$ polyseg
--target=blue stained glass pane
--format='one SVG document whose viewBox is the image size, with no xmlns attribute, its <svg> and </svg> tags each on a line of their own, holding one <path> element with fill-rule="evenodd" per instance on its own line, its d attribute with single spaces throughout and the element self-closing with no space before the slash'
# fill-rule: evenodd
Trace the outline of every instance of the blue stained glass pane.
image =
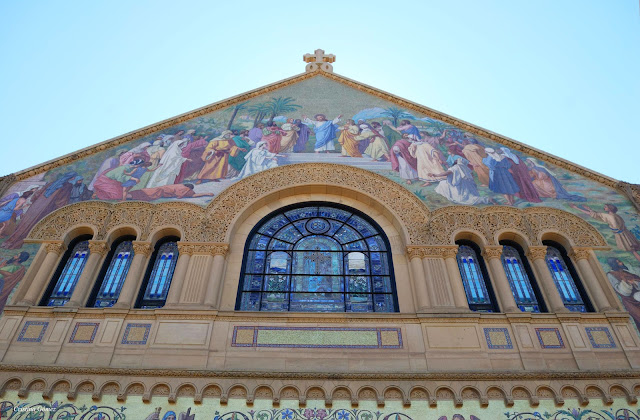
<svg viewBox="0 0 640 420">
<path fill-rule="evenodd" d="M 250 273 L 262 273 L 264 270 L 266 258 L 266 251 L 249 251 L 247 257 L 247 261 L 245 265 L 245 272 Z"/>
<path fill-rule="evenodd" d="M 384 242 L 380 236 L 374 236 L 366 239 L 370 251 L 385 251 L 386 249 Z"/>
<path fill-rule="evenodd" d="M 90 252 L 88 241 L 81 241 L 76 244 L 70 254 L 71 256 L 66 262 L 64 267 L 57 281 L 47 302 L 47 306 L 62 306 L 68 302 L 74 290 L 78 280 L 81 275 Z"/>
<path fill-rule="evenodd" d="M 483 275 L 479 265 L 478 258 L 474 249 L 466 245 L 460 245 L 458 250 L 457 261 L 461 276 L 466 296 L 471 309 L 475 311 L 488 312 L 493 312 L 493 302 L 491 301 Z"/>
<path fill-rule="evenodd" d="M 346 225 L 345 225 L 339 229 L 334 236 L 341 244 L 361 239 L 361 235 L 360 235 L 352 228 Z"/>
<path fill-rule="evenodd" d="M 524 312 L 541 312 L 535 295 L 532 288 L 530 280 L 527 274 L 518 251 L 514 247 L 503 245 L 502 261 L 504 269 L 517 305 Z"/>
<path fill-rule="evenodd" d="M 281 292 L 285 292 L 289 290 L 289 275 L 269 275 L 265 277 L 265 285 L 264 290 L 266 291 Z"/>
<path fill-rule="evenodd" d="M 290 311 L 307 312 L 345 312 L 344 293 L 291 293 L 290 300 Z"/>
<path fill-rule="evenodd" d="M 267 272 L 272 273 L 287 273 L 290 269 L 290 262 L 291 258 L 289 254 L 285 252 L 281 251 L 270 253 L 269 258 L 269 262 Z"/>
<path fill-rule="evenodd" d="M 131 264 L 134 252 L 132 241 L 124 241 L 118 245 L 114 252 L 114 257 L 110 262 L 95 300 L 93 307 L 112 307 L 117 301 L 128 272 Z"/>
<path fill-rule="evenodd" d="M 391 285 L 391 280 L 389 276 L 373 276 L 373 293 L 392 293 L 393 289 Z"/>
<path fill-rule="evenodd" d="M 302 234 L 298 231 L 294 225 L 289 224 L 276 233 L 275 238 L 279 239 L 287 242 L 294 243 L 301 238 L 302 238 Z"/>
<path fill-rule="evenodd" d="M 373 294 L 374 306 L 374 312 L 393 312 L 394 302 L 393 295 L 389 294 Z"/>
<path fill-rule="evenodd" d="M 327 218 L 332 219 L 336 219 L 342 222 L 347 221 L 352 214 L 347 211 L 335 208 L 327 207 L 320 207 L 319 210 L 318 216 Z"/>
<path fill-rule="evenodd" d="M 262 293 L 261 306 L 261 310 L 266 311 L 289 311 L 289 293 L 272 293 L 266 292 Z"/>
<path fill-rule="evenodd" d="M 370 255 L 371 272 L 375 275 L 389 275 L 388 269 L 389 267 L 386 253 L 378 252 L 371 252 Z"/>
<path fill-rule="evenodd" d="M 352 251 L 367 251 L 368 248 L 365 241 L 362 240 L 358 241 L 349 243 L 344 246 L 345 250 Z"/>
<path fill-rule="evenodd" d="M 367 293 L 371 292 L 371 287 L 369 279 L 369 276 L 348 276 L 347 279 L 348 286 L 346 291 L 353 293 Z"/>
<path fill-rule="evenodd" d="M 313 206 L 314 207 L 306 207 L 293 210 L 285 212 L 286 216 L 292 221 L 314 217 L 318 217 L 318 211 L 317 207 Z M 273 223 L 270 220 L 268 224 Z"/>
<path fill-rule="evenodd" d="M 369 264 L 367 256 L 361 252 L 351 252 L 346 255 L 345 261 L 345 273 L 350 275 L 367 274 L 369 273 Z"/>
<path fill-rule="evenodd" d="M 243 293 L 241 299 L 241 304 L 242 308 L 247 308 L 244 310 L 256 311 L 260 311 L 260 301 L 261 293 L 252 292 L 250 293 Z"/>
<path fill-rule="evenodd" d="M 565 305 L 569 310 L 577 312 L 586 312 L 587 309 L 569 270 L 560 251 L 554 247 L 548 245 L 547 250 L 546 259 L 547 265 L 557 288 Z"/>
<path fill-rule="evenodd" d="M 334 220 L 329 220 L 330 226 L 329 230 L 325 233 L 325 235 L 329 236 L 333 236 L 343 225 L 343 222 Z"/>
<path fill-rule="evenodd" d="M 378 233 L 371 225 L 358 216 L 354 215 L 349 221 L 349 225 L 355 229 L 364 237 L 372 236 Z"/>
<path fill-rule="evenodd" d="M 286 225 L 290 223 L 288 219 L 282 215 L 278 215 L 273 221 L 268 224 L 261 227 L 258 232 L 269 236 L 273 236 L 279 229 Z"/>
<path fill-rule="evenodd" d="M 274 239 L 270 241 L 268 248 L 271 250 L 287 250 L 292 249 L 293 245 Z"/>
<path fill-rule="evenodd" d="M 167 242 L 159 247 L 152 271 L 149 278 L 145 292 L 143 296 L 143 307 L 148 308 L 158 308 L 164 306 L 177 261 L 178 253 L 177 242 Z"/>
<path fill-rule="evenodd" d="M 246 275 L 244 280 L 243 287 L 243 291 L 258 291 L 262 290 L 263 275 Z"/>
<path fill-rule="evenodd" d="M 342 276 L 331 276 L 309 275 L 293 275 L 291 282 L 291 292 L 302 292 L 325 293 L 340 292 L 344 292 L 344 281 Z"/>
<path fill-rule="evenodd" d="M 367 294 L 348 293 L 346 301 L 346 310 L 350 312 L 370 312 L 374 311 L 374 306 L 372 296 L 373 295 Z"/>
<path fill-rule="evenodd" d="M 250 245 L 250 249 L 257 249 L 259 250 L 266 249 L 268 244 L 271 239 L 271 238 L 258 234 L 256 234 L 252 240 Z"/>
<path fill-rule="evenodd" d="M 305 226 L 306 224 L 306 220 L 301 220 L 303 221 L 297 221 L 293 223 L 293 224 L 300 233 L 305 236 L 310 235 L 311 233 L 307 231 Z"/>
</svg>

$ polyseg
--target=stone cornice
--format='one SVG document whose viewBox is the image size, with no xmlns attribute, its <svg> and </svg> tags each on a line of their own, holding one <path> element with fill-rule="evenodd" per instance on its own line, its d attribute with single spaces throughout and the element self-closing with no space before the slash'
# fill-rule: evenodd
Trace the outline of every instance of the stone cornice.
<svg viewBox="0 0 640 420">
<path fill-rule="evenodd" d="M 375 373 L 363 372 L 351 373 L 329 372 L 301 372 L 297 371 L 281 372 L 247 371 L 224 371 L 202 370 L 168 369 L 97 368 L 60 366 L 49 366 L 0 364 L 0 372 L 35 373 L 50 373 L 66 375 L 78 374 L 91 376 L 98 375 L 105 375 L 135 377 L 178 377 L 201 378 L 249 378 L 282 379 L 288 380 L 295 379 L 360 380 L 432 380 L 471 381 L 494 380 L 581 380 L 590 379 L 595 380 L 602 379 L 606 380 L 617 379 L 640 379 L 640 370 L 576 371 L 552 372 L 546 370 L 537 372 L 507 371 L 503 372 L 489 371 L 443 372 L 397 373 Z"/>
<path fill-rule="evenodd" d="M 511 139 L 424 106 L 337 74 L 317 70 L 300 74 L 194 110 L 145 127 L 41 164 L 0 178 L 0 188 L 2 182 L 8 182 L 19 181 L 102 151 L 114 148 L 122 144 L 145 136 L 197 117 L 226 108 L 233 105 L 313 77 L 322 76 L 360 91 L 439 120 L 480 136 L 496 141 L 509 147 L 568 170 L 600 183 L 625 192 L 625 183 L 583 167 Z M 4 180 L 11 177 L 11 181 Z"/>
</svg>

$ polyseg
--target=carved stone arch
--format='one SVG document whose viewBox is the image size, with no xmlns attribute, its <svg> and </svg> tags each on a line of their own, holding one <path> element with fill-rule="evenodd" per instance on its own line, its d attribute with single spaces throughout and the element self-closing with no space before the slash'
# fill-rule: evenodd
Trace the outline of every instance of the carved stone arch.
<svg viewBox="0 0 640 420">
<path fill-rule="evenodd" d="M 455 398 L 455 393 L 452 388 L 451 388 L 447 386 L 439 386 L 435 391 L 436 398 L 439 400 L 454 400 Z"/>
<path fill-rule="evenodd" d="M 584 394 L 587 398 L 592 399 L 601 399 L 604 404 L 612 404 L 613 400 L 610 395 L 599 386 L 595 384 L 586 385 Z"/>
<path fill-rule="evenodd" d="M 98 201 L 85 201 L 64 206 L 47 215 L 33 227 L 26 240 L 61 240 L 73 227 L 80 226 L 90 226 L 94 231 L 94 240 L 102 239 L 104 232 L 104 226 L 105 222 L 110 216 L 113 205 L 109 203 Z"/>
<path fill-rule="evenodd" d="M 587 396 L 581 392 L 578 388 L 572 385 L 565 385 L 561 387 L 560 394 L 563 399 L 577 399 L 580 404 L 587 404 L 589 400 Z"/>
<path fill-rule="evenodd" d="M 384 389 L 383 393 L 383 397 L 385 401 L 400 400 L 404 400 L 404 393 L 399 387 L 395 386 L 389 386 Z"/>
<path fill-rule="evenodd" d="M 180 202 L 165 202 L 167 203 L 156 204 L 156 208 L 151 217 L 147 232 L 153 232 L 162 227 L 175 227 L 183 233 L 181 237 L 181 241 L 198 242 L 205 242 L 207 234 L 204 218 L 206 210 L 196 204 Z M 144 237 L 140 240 L 147 240 L 149 237 Z"/>
<path fill-rule="evenodd" d="M 449 206 L 435 210 L 432 214 L 428 227 L 429 233 L 428 245 L 453 245 L 455 240 L 455 234 L 460 231 L 473 230 L 479 233 L 479 236 L 483 237 L 487 242 L 490 241 L 491 236 L 483 222 L 479 209 L 467 206 Z"/>
<path fill-rule="evenodd" d="M 326 398 L 326 394 L 324 390 L 320 387 L 316 386 L 312 386 L 307 389 L 305 393 L 307 401 L 308 400 L 323 400 Z"/>
<path fill-rule="evenodd" d="M 482 218 L 487 230 L 491 232 L 491 237 L 489 241 L 498 245 L 498 235 L 504 232 L 516 232 L 531 244 L 535 244 L 533 237 L 532 232 L 525 214 L 519 209 L 508 206 L 490 206 L 480 210 Z"/>
<path fill-rule="evenodd" d="M 85 380 L 80 382 L 75 386 L 74 391 L 75 394 L 91 394 L 95 392 L 96 386 L 94 382 L 90 380 Z"/>
<path fill-rule="evenodd" d="M 179 386 L 176 391 L 176 397 L 194 397 L 196 393 L 196 386 L 192 383 L 184 383 Z"/>
<path fill-rule="evenodd" d="M 553 399 L 555 403 L 559 405 L 564 404 L 564 398 L 553 389 L 552 387 L 543 385 L 536 388 L 535 396 L 541 399 Z"/>
<path fill-rule="evenodd" d="M 472 386 L 466 386 L 461 389 L 460 394 L 461 398 L 464 400 L 474 400 L 479 401 L 481 397 L 481 393 L 480 392 L 476 387 Z"/>
<path fill-rule="evenodd" d="M 46 392 L 43 392 L 43 398 L 50 399 L 56 393 L 63 393 L 67 394 L 71 389 L 71 384 L 69 380 L 61 379 L 56 381 L 50 386 Z"/>
<path fill-rule="evenodd" d="M 284 400 L 299 400 L 301 393 L 299 389 L 295 386 L 291 385 L 288 385 L 280 389 L 277 401 Z"/>
<path fill-rule="evenodd" d="M 106 395 L 114 395 L 118 394 L 121 388 L 120 384 L 118 382 L 112 381 L 108 381 L 100 387 L 100 391 L 99 396 Z"/>
<path fill-rule="evenodd" d="M 217 398 L 221 396 L 222 394 L 222 388 L 217 384 L 208 384 L 203 387 L 202 392 L 202 397 L 205 398 Z"/>
<path fill-rule="evenodd" d="M 254 391 L 254 397 L 255 399 L 259 399 L 272 400 L 275 394 L 273 389 L 271 386 L 267 385 L 258 385 Z"/>
<path fill-rule="evenodd" d="M 333 401 L 342 400 L 351 401 L 353 397 L 352 398 L 352 393 L 350 389 L 346 386 L 336 386 L 332 391 L 332 399 Z"/>
<path fill-rule="evenodd" d="M 161 382 L 163 383 L 158 383 L 154 384 L 150 390 L 150 395 L 153 396 L 169 396 L 171 392 L 171 388 L 167 383 Z"/>
<path fill-rule="evenodd" d="M 0 388 L 0 396 L 4 396 L 4 395 L 6 391 L 17 391 L 21 389 L 22 385 L 22 379 L 21 379 L 17 377 L 13 377 L 8 379 L 4 382 Z"/>
<path fill-rule="evenodd" d="M 317 163 L 302 163 L 282 166 L 263 171 L 243 179 L 228 187 L 208 205 L 206 213 L 209 236 L 205 239 L 210 242 L 228 243 L 234 226 L 240 215 L 246 212 L 252 204 L 279 191 L 301 187 L 320 186 L 328 191 L 333 188 L 341 188 L 352 190 L 355 194 L 382 204 L 400 223 L 406 244 L 425 244 L 428 237 L 427 224 L 430 212 L 422 201 L 407 189 L 385 177 L 363 169 L 345 165 Z"/>
<path fill-rule="evenodd" d="M 44 393 L 47 386 L 46 381 L 42 378 L 35 378 L 28 383 L 25 387 L 20 390 L 18 395 L 22 398 L 26 398 L 32 391 Z"/>
<path fill-rule="evenodd" d="M 600 232 L 592 225 L 580 217 L 568 212 L 559 209 L 544 207 L 531 207 L 522 210 L 526 215 L 533 234 L 538 242 L 541 243 L 543 235 L 547 232 L 557 232 L 570 241 L 571 245 L 582 247 L 608 247 L 606 241 Z"/>
<path fill-rule="evenodd" d="M 243 385 L 239 384 L 235 384 L 230 387 L 227 394 L 229 399 L 246 399 L 248 395 L 248 391 L 246 387 Z"/>
<path fill-rule="evenodd" d="M 141 382 L 136 381 L 129 384 L 125 388 L 123 393 L 120 394 L 126 398 L 127 396 L 136 395 L 144 395 L 146 389 L 145 385 Z"/>
<path fill-rule="evenodd" d="M 133 226 L 138 232 L 137 239 L 140 241 L 145 234 L 152 216 L 158 206 L 150 203 L 137 201 L 126 201 L 112 205 L 110 216 L 104 225 L 105 238 L 109 232 L 111 232 L 121 226 Z"/>
<path fill-rule="evenodd" d="M 618 384 L 613 384 L 609 389 L 609 393 L 612 398 L 626 398 L 629 404 L 634 404 L 638 401 L 637 397 L 634 393 L 629 391 L 625 386 Z"/>
<path fill-rule="evenodd" d="M 514 386 L 511 390 L 511 395 L 513 399 L 518 400 L 528 400 L 532 397 L 531 393 L 526 387 L 522 386 Z"/>
<path fill-rule="evenodd" d="M 419 386 L 415 386 L 410 389 L 409 396 L 410 400 L 412 401 L 425 400 L 425 401 L 429 400 L 430 393 L 429 392 L 426 387 Z"/>
<path fill-rule="evenodd" d="M 364 386 L 357 390 L 357 397 L 359 401 L 377 401 L 378 399 L 378 394 L 376 389 L 370 386 Z"/>
</svg>

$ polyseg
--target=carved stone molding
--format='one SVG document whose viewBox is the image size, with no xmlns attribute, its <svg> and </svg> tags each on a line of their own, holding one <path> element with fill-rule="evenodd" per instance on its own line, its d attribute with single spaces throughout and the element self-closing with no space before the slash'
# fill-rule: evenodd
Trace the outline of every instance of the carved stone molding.
<svg viewBox="0 0 640 420">
<path fill-rule="evenodd" d="M 455 258 L 458 250 L 458 245 L 452 246 L 415 246 L 407 247 L 407 251 L 409 259 L 416 258 Z"/>
<path fill-rule="evenodd" d="M 133 241 L 132 244 L 134 252 L 134 255 L 143 255 L 148 257 L 151 253 L 152 252 L 151 243 L 147 242 Z"/>
<path fill-rule="evenodd" d="M 490 259 L 499 258 L 501 257 L 503 251 L 503 247 L 501 246 L 488 246 L 483 249 L 482 254 L 486 259 Z"/>
<path fill-rule="evenodd" d="M 107 243 L 103 241 L 89 241 L 89 249 L 91 254 L 94 254 L 105 255 L 108 251 Z"/>
<path fill-rule="evenodd" d="M 570 256 L 574 259 L 576 260 L 587 259 L 587 261 L 590 257 L 591 253 L 589 248 L 573 247 L 570 252 Z"/>
<path fill-rule="evenodd" d="M 547 247 L 545 246 L 532 246 L 528 248 L 527 257 L 532 260 L 543 259 L 547 258 L 546 257 L 547 251 Z"/>
<path fill-rule="evenodd" d="M 617 185 L 618 188 L 625 193 L 625 194 L 633 204 L 635 206 L 636 210 L 640 212 L 640 184 L 633 184 L 621 181 Z"/>
<path fill-rule="evenodd" d="M 60 254 L 65 250 L 65 245 L 61 242 L 63 241 L 58 241 L 56 242 L 49 242 L 45 245 L 47 253 L 55 253 L 59 255 Z"/>
<path fill-rule="evenodd" d="M 407 232 L 409 244 L 427 244 L 428 232 L 427 225 L 430 211 L 413 193 L 387 178 L 363 169 L 344 165 L 321 163 L 302 163 L 282 166 L 258 173 L 237 182 L 225 190 L 207 206 L 209 242 L 227 242 L 231 224 L 242 211 L 259 198 L 288 187 L 310 185 L 332 185 L 351 189 L 367 195 L 380 202 L 396 216 Z"/>
<path fill-rule="evenodd" d="M 10 174 L 0 178 L 0 197 L 4 196 L 9 187 L 16 181 L 16 177 L 15 174 Z"/>
<path fill-rule="evenodd" d="M 178 246 L 180 254 L 197 255 L 220 255 L 225 256 L 227 253 L 229 248 L 228 244 L 220 243 L 191 243 L 187 242 L 185 243 L 179 242 Z"/>
</svg>

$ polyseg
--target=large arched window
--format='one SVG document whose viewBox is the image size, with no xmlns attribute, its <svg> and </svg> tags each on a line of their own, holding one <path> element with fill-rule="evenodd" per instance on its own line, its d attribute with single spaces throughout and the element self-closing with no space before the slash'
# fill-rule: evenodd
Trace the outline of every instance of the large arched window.
<svg viewBox="0 0 640 420">
<path fill-rule="evenodd" d="M 306 203 L 281 209 L 264 218 L 253 230 L 247 239 L 236 307 L 237 310 L 264 311 L 335 312 L 396 312 L 398 308 L 389 243 L 381 228 L 367 216 L 353 209 L 329 203 Z"/>
<path fill-rule="evenodd" d="M 472 311 L 485 312 L 499 312 L 498 306 L 494 295 L 484 261 L 480 255 L 480 251 L 475 243 L 468 241 L 455 241 L 459 246 L 457 256 L 457 260 L 463 284 L 469 307 Z"/>
<path fill-rule="evenodd" d="M 565 249 L 558 243 L 551 241 L 543 241 L 543 244 L 547 246 L 546 262 L 558 291 L 566 308 L 574 312 L 592 312 L 593 308 L 589 300 L 586 292 L 581 283 L 577 273 L 567 254 Z"/>
<path fill-rule="evenodd" d="M 63 306 L 69 301 L 77 283 L 83 271 L 85 265 L 90 253 L 88 241 L 93 237 L 90 235 L 82 235 L 72 241 L 60 262 L 56 271 L 40 303 L 41 306 Z"/>
<path fill-rule="evenodd" d="M 165 304 L 177 261 L 179 255 L 178 250 L 177 241 L 180 239 L 176 237 L 166 237 L 157 243 L 153 253 L 135 306 L 136 308 L 149 309 L 161 308 Z"/>
<path fill-rule="evenodd" d="M 499 241 L 503 246 L 503 250 L 501 258 L 504 269 L 517 305 L 522 312 L 546 312 L 545 306 L 531 269 L 522 249 L 517 243 L 510 241 Z"/>
<path fill-rule="evenodd" d="M 101 270 L 100 274 L 88 301 L 87 307 L 112 307 L 117 301 L 119 296 L 134 255 L 132 240 L 136 240 L 134 236 L 125 236 L 117 240 L 113 243 Z"/>
</svg>

